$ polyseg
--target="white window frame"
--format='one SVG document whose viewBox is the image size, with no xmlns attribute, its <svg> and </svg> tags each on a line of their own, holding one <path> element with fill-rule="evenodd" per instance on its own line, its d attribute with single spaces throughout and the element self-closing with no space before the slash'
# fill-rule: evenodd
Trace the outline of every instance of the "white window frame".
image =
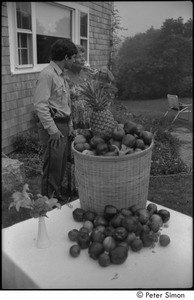
<svg viewBox="0 0 194 300">
<path fill-rule="evenodd" d="M 33 65 L 27 65 L 17 66 L 18 57 L 17 50 L 16 52 L 17 47 L 16 42 L 17 44 L 16 32 L 15 28 L 16 28 L 15 2 L 7 2 L 8 20 L 9 39 L 10 49 L 10 65 L 12 74 L 22 74 L 39 72 L 49 64 L 37 64 L 36 41 L 36 20 L 35 16 L 36 12 L 35 9 L 36 2 L 31 2 L 32 24 L 32 39 Z M 56 4 L 72 9 L 72 41 L 76 44 L 80 44 L 80 12 L 87 13 L 88 17 L 88 22 L 87 53 L 87 60 L 89 63 L 89 8 L 73 2 L 46 2 L 49 4 Z"/>
</svg>

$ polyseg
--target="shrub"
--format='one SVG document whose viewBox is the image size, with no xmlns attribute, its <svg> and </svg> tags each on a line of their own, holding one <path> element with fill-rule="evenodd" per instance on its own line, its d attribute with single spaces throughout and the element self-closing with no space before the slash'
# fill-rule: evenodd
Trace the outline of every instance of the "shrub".
<svg viewBox="0 0 194 300">
<path fill-rule="evenodd" d="M 40 144 L 39 138 L 37 133 L 33 131 L 27 132 L 18 134 L 17 136 L 13 138 L 13 145 L 14 149 L 18 152 L 25 153 L 39 153 L 41 147 Z"/>
</svg>

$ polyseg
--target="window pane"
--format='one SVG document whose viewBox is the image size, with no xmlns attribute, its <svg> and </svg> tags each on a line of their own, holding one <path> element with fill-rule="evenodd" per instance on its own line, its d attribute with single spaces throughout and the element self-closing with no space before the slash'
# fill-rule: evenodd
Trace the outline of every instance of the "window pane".
<svg viewBox="0 0 194 300">
<path fill-rule="evenodd" d="M 82 13 L 81 11 L 80 16 L 80 36 L 85 37 L 87 37 L 87 15 L 86 13 Z"/>
<path fill-rule="evenodd" d="M 85 59 L 87 62 L 87 40 L 82 40 L 81 38 L 80 43 L 84 48 L 85 50 L 84 57 L 85 55 Z"/>
<path fill-rule="evenodd" d="M 36 2 L 36 30 L 37 34 L 47 36 L 54 36 L 67 38 L 71 38 L 72 34 L 72 30 L 71 25 L 72 21 L 71 10 L 54 5 L 53 5 L 46 3 L 40 2 Z"/>
<path fill-rule="evenodd" d="M 17 28 L 26 29 L 30 29 L 31 31 L 31 6 L 30 2 L 16 2 L 16 6 L 17 24 Z"/>
<path fill-rule="evenodd" d="M 37 62 L 38 64 L 49 63 L 51 58 L 51 46 L 59 37 L 54 37 L 42 35 L 37 35 Z"/>
<path fill-rule="evenodd" d="M 29 34 L 22 33 L 18 33 L 18 59 L 19 65 L 32 64 L 32 36 Z"/>
</svg>

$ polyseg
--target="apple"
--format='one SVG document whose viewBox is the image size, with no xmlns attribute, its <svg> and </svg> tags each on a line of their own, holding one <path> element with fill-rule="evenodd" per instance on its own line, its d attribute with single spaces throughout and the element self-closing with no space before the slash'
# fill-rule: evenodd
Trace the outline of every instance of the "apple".
<svg viewBox="0 0 194 300">
<path fill-rule="evenodd" d="M 131 134 L 127 134 L 123 137 L 122 141 L 122 145 L 123 144 L 131 148 L 133 148 L 136 142 L 136 138 Z"/>
<path fill-rule="evenodd" d="M 92 242 L 97 242 L 102 243 L 105 237 L 104 233 L 98 230 L 99 229 L 94 229 L 91 234 L 90 237 Z"/>
<path fill-rule="evenodd" d="M 147 223 L 150 217 L 150 215 L 149 211 L 145 208 L 140 208 L 136 210 L 135 214 L 138 218 L 138 219 L 143 225 Z"/>
<path fill-rule="evenodd" d="M 112 134 L 112 138 L 117 141 L 121 141 L 123 138 L 125 134 L 125 133 L 124 129 L 120 126 L 116 126 L 113 130 Z"/>
<path fill-rule="evenodd" d="M 109 141 L 109 145 L 108 143 L 109 147 L 109 151 L 112 151 L 110 152 L 115 151 L 116 147 L 115 149 L 114 145 L 119 148 L 117 149 L 120 149 L 121 145 L 121 141 L 114 140 L 112 137 Z"/>
<path fill-rule="evenodd" d="M 162 218 L 163 222 L 164 223 L 168 222 L 170 218 L 170 212 L 165 209 L 161 209 L 158 211 L 158 215 Z"/>
<path fill-rule="evenodd" d="M 113 238 L 117 241 L 123 241 L 127 238 L 128 234 L 127 229 L 125 227 L 119 226 L 121 227 L 117 227 L 113 233 Z"/>
<path fill-rule="evenodd" d="M 89 256 L 95 260 L 97 260 L 100 254 L 102 254 L 104 252 L 104 248 L 102 244 L 98 242 L 94 242 L 89 246 L 88 250 Z"/>
<path fill-rule="evenodd" d="M 118 212 L 117 208 L 115 206 L 111 205 L 106 205 L 104 209 L 104 216 L 108 221 L 112 219 Z"/>
<path fill-rule="evenodd" d="M 110 221 L 110 225 L 115 228 L 121 226 L 122 221 L 125 217 L 120 213 L 116 214 Z"/>
<path fill-rule="evenodd" d="M 131 121 L 127 121 L 124 125 L 124 127 L 123 127 L 126 134 L 130 134 L 134 135 L 132 134 L 136 133 L 137 129 L 137 124 L 135 122 Z"/>
</svg>

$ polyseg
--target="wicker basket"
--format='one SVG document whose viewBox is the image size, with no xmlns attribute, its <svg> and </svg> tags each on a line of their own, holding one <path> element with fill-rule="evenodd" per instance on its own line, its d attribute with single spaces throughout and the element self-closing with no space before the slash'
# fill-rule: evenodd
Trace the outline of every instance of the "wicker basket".
<svg viewBox="0 0 194 300">
<path fill-rule="evenodd" d="M 153 141 L 152 144 L 146 149 L 140 152 L 135 152 L 129 155 L 109 157 L 103 156 L 92 156 L 83 154 L 74 149 L 74 142 L 72 145 L 75 163 L 75 175 L 77 183 L 81 207 L 85 210 L 92 210 L 102 215 L 105 205 L 110 204 L 114 205 L 120 209 L 129 207 L 134 204 L 139 204 L 140 207 L 145 207 L 146 205 L 148 193 L 150 172 L 152 150 L 153 146 Z"/>
</svg>

